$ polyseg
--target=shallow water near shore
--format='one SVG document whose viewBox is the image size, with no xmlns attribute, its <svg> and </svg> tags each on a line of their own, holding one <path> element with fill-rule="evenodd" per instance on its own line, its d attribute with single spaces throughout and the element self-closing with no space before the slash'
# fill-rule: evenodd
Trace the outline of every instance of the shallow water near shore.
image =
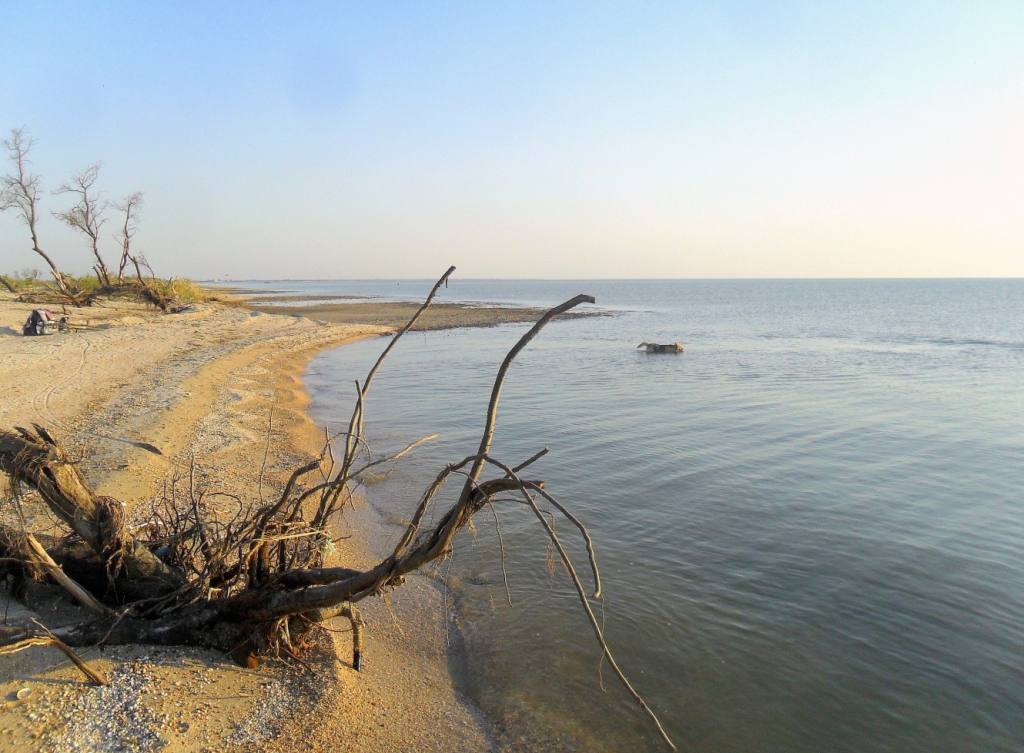
<svg viewBox="0 0 1024 753">
<path fill-rule="evenodd" d="M 546 445 L 552 449 L 530 472 L 588 525 L 597 547 L 605 600 L 594 605 L 619 662 L 683 751 L 1016 751 L 1024 743 L 1024 281 L 855 281 L 489 282 L 455 281 L 438 299 L 551 306 L 579 292 L 591 293 L 617 316 L 554 323 L 517 358 L 502 395 L 494 453 L 516 464 Z M 602 693 L 598 648 L 562 567 L 548 568 L 542 528 L 521 505 L 498 503 L 513 608 L 507 602 L 493 520 L 486 509 L 476 518 L 476 534 L 460 534 L 448 579 L 459 599 L 453 622 L 469 648 L 472 690 L 507 748 L 661 750 L 650 724 L 604 666 Z M 438 469 L 475 451 L 495 369 L 527 324 L 413 334 L 401 342 L 374 383 L 367 402 L 367 432 L 380 455 L 433 431 L 441 434 L 367 491 L 369 501 L 398 527 Z M 361 379 L 386 341 L 371 339 L 320 354 L 306 372 L 313 419 L 340 431 L 351 412 L 354 379 Z M 312 294 L 353 294 L 412 299 L 425 295 L 430 282 L 274 282 L 270 288 Z M 635 350 L 641 340 L 684 343 L 684 354 L 649 355 Z M 585 553 L 568 525 L 558 527 L 587 583 Z"/>
</svg>

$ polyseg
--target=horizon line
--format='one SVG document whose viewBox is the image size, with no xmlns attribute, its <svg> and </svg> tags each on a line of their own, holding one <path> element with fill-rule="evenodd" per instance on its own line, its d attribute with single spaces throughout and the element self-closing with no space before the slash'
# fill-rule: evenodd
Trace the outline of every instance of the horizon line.
<svg viewBox="0 0 1024 753">
<path fill-rule="evenodd" d="M 596 277 L 534 278 L 500 277 L 451 278 L 450 282 L 460 281 L 471 282 L 630 282 L 737 281 L 928 281 L 932 280 L 961 281 L 1024 281 L 1024 276 L 969 276 L 953 277 L 938 276 L 916 277 L 854 277 L 680 277 L 676 278 L 618 277 Z M 194 280 L 198 284 L 230 282 L 430 282 L 435 282 L 437 278 L 419 277 L 412 278 L 381 277 L 377 278 L 227 278 L 221 279 L 211 278 Z"/>
</svg>

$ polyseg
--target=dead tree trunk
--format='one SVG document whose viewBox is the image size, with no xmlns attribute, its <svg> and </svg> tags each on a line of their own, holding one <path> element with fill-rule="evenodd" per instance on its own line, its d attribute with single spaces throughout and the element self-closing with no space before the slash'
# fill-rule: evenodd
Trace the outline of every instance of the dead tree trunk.
<svg viewBox="0 0 1024 753">
<path fill-rule="evenodd" d="M 118 266 L 117 284 L 122 284 L 124 280 L 124 273 L 131 257 L 130 250 L 131 242 L 138 229 L 138 220 L 143 200 L 143 192 L 135 192 L 127 196 L 121 203 L 112 203 L 111 206 L 117 210 L 124 213 L 124 219 L 121 231 L 117 239 L 121 248 L 121 254 Z"/>
<path fill-rule="evenodd" d="M 159 308 L 163 311 L 167 311 L 171 302 L 159 293 L 147 282 L 142 273 L 138 256 L 129 256 L 136 270 L 139 283 L 143 297 Z"/>
<path fill-rule="evenodd" d="M 124 526 L 123 504 L 112 498 L 98 496 L 58 443 L 45 429 L 36 424 L 34 432 L 20 428 L 13 432 L 0 433 L 0 469 L 8 473 L 14 483 L 22 482 L 36 489 L 49 509 L 89 546 L 92 554 L 100 558 L 111 573 L 111 585 L 115 573 L 123 572 L 122 583 L 136 593 L 145 593 L 147 598 L 163 596 L 185 585 L 185 577 L 171 569 L 128 533 Z M 83 559 L 83 567 L 89 566 Z"/>
</svg>

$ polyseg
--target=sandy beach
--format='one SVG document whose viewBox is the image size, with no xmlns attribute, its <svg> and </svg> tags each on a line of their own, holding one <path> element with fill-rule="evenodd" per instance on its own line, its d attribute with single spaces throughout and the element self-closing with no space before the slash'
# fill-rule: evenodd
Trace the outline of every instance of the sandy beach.
<svg viewBox="0 0 1024 753">
<path fill-rule="evenodd" d="M 291 469 L 319 453 L 323 435 L 303 411 L 308 403 L 300 378 L 307 361 L 323 349 L 389 331 L 373 323 L 335 324 L 211 303 L 198 304 L 178 314 L 159 314 L 144 305 L 122 302 L 71 311 L 75 332 L 39 338 L 22 338 L 19 328 L 33 306 L 0 293 L 0 427 L 40 423 L 82 457 L 81 468 L 98 491 L 125 502 L 130 520 L 139 522 L 165 482 L 195 459 L 199 485 L 255 499 L 273 410 L 264 489 L 276 489 Z M 255 669 L 242 669 L 220 652 L 138 646 L 86 650 L 83 656 L 112 680 L 107 689 L 85 685 L 76 669 L 55 649 L 37 648 L 0 660 L 0 747 L 4 750 L 297 750 L 356 751 L 492 749 L 484 718 L 458 689 L 458 650 L 446 644 L 439 587 L 425 576 L 414 576 L 385 604 L 377 598 L 364 605 L 366 630 L 363 672 L 353 671 L 347 621 L 335 621 L 308 659 L 314 674 L 293 662 L 266 661 Z M 83 616 L 52 586 L 32 587 L 25 606 L 5 597 L 7 625 L 34 618 L 53 628 Z M 338 560 L 348 566 L 367 566 L 380 554 L 369 512 L 360 509 L 349 524 L 359 534 L 341 543 Z M 35 530 L 56 530 L 42 510 L 26 509 Z M 31 693 L 21 702 L 15 696 L 24 687 Z M 14 507 L 6 503 L 4 513 L 10 521 Z"/>
</svg>

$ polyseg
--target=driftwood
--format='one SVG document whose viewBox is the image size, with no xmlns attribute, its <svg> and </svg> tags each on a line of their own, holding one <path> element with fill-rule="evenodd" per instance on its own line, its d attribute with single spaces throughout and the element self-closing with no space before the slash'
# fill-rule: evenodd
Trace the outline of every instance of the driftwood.
<svg viewBox="0 0 1024 753">
<path fill-rule="evenodd" d="M 0 529 L 0 554 L 15 585 L 29 577 L 55 577 L 68 592 L 83 591 L 95 601 L 75 595 L 97 615 L 92 620 L 57 630 L 53 636 L 69 646 L 134 643 L 203 646 L 226 651 L 244 665 L 252 665 L 268 650 L 298 659 L 303 637 L 330 618 L 348 617 L 353 629 L 353 668 L 360 669 L 362 625 L 356 603 L 400 586 L 406 575 L 449 555 L 454 538 L 484 506 L 508 500 L 510 493 L 535 513 L 568 572 L 604 654 L 624 686 L 652 720 L 669 746 L 674 747 L 654 714 L 634 690 L 614 660 L 588 599 L 600 596 L 601 586 L 592 542 L 583 524 L 545 490 L 543 481 L 523 478 L 522 472 L 546 453 L 546 449 L 513 467 L 489 455 L 503 382 L 514 359 L 554 317 L 594 298 L 581 294 L 548 311 L 511 349 L 500 366 L 490 396 L 482 437 L 475 453 L 443 468 L 422 495 L 409 525 L 389 556 L 367 571 L 325 563 L 338 515 L 350 501 L 364 474 L 407 453 L 429 436 L 386 458 L 372 459 L 363 432 L 365 399 L 374 377 L 389 353 L 414 324 L 455 269 L 451 268 L 439 279 L 416 314 L 393 337 L 361 384 L 356 382 L 356 403 L 346 432 L 328 440 L 321 456 L 294 470 L 277 499 L 264 500 L 261 474 L 260 500 L 251 504 L 235 499 L 238 509 L 230 516 L 223 510 L 223 498 L 196 488 L 194 461 L 186 477 L 172 477 L 167 493 L 154 506 L 151 522 L 135 535 L 126 527 L 121 503 L 96 495 L 58 441 L 42 426 L 0 433 L 0 468 L 9 474 L 16 492 L 20 483 L 35 489 L 51 512 L 76 535 L 71 540 L 59 541 Z M 595 586 L 590 597 L 538 500 L 562 514 L 580 530 L 587 546 Z M 453 475 L 463 482 L 457 501 L 430 526 L 424 524 L 440 490 Z M 497 472 L 494 478 L 480 480 L 486 467 Z M 340 443 L 340 457 L 335 457 L 334 443 Z"/>
<path fill-rule="evenodd" d="M 106 678 L 87 663 L 73 650 L 48 631 L 43 631 L 42 635 L 30 637 L 11 644 L 0 646 L 0 656 L 13 654 L 29 648 L 53 646 L 62 651 L 79 669 L 94 684 L 105 686 L 109 684 Z"/>
<path fill-rule="evenodd" d="M 54 561 L 35 537 L 31 534 L 27 534 L 25 538 L 33 559 L 38 563 L 42 570 L 72 595 L 75 600 L 90 610 L 98 614 L 106 616 L 113 614 L 112 610 L 102 603 L 88 591 L 68 576 L 58 564 Z"/>
</svg>

